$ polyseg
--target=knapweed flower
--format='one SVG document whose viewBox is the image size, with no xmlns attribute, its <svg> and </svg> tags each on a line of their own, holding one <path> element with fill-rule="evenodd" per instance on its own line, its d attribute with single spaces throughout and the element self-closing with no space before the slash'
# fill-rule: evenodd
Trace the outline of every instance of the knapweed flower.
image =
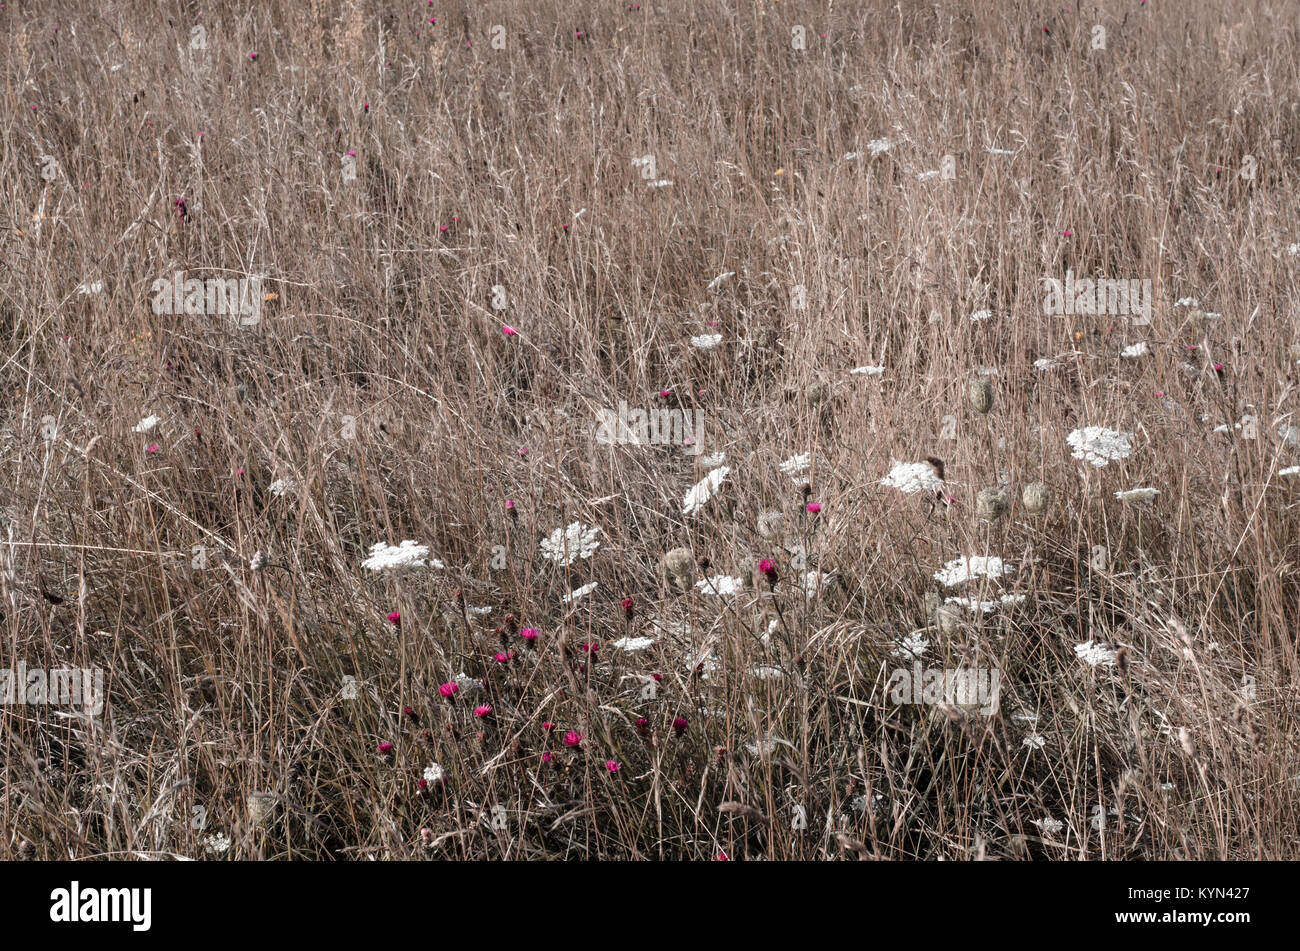
<svg viewBox="0 0 1300 951">
<path fill-rule="evenodd" d="M 685 717 L 677 716 L 672 722 L 672 727 L 677 736 L 682 736 L 685 732 L 688 726 L 688 722 Z"/>
<path fill-rule="evenodd" d="M 821 510 L 821 504 L 814 502 L 806 504 L 805 510 L 811 514 L 818 514 Z"/>
<path fill-rule="evenodd" d="M 549 721 L 544 721 L 541 725 L 543 730 L 547 732 L 552 732 L 556 727 L 556 723 Z"/>
<path fill-rule="evenodd" d="M 539 637 L 539 631 L 535 628 L 524 628 L 519 631 L 521 637 L 526 641 L 533 642 Z"/>
<path fill-rule="evenodd" d="M 613 759 L 605 761 L 605 767 L 610 774 L 618 772 L 622 765 Z"/>
<path fill-rule="evenodd" d="M 578 747 L 582 741 L 583 735 L 576 731 L 568 731 L 563 738 L 565 745 L 569 747 Z"/>
<path fill-rule="evenodd" d="M 509 325 L 505 325 L 500 329 L 504 336 L 510 337 L 517 336 L 518 332 L 516 329 Z"/>
<path fill-rule="evenodd" d="M 635 726 L 639 734 L 643 736 L 647 735 L 649 731 L 649 722 L 646 718 L 642 717 L 635 720 Z"/>
<path fill-rule="evenodd" d="M 153 443 L 146 448 L 146 452 L 150 454 L 157 453 L 160 448 L 157 443 Z"/>
<path fill-rule="evenodd" d="M 447 682 L 440 685 L 439 690 L 441 696 L 448 699 L 453 698 L 460 688 L 458 684 L 454 682 Z"/>
<path fill-rule="evenodd" d="M 627 620 L 631 620 L 634 615 L 634 602 L 632 598 L 626 598 L 621 601 L 621 607 Z"/>
<path fill-rule="evenodd" d="M 759 569 L 769 583 L 773 585 L 780 579 L 775 566 L 772 560 L 768 559 L 760 560 Z"/>
<path fill-rule="evenodd" d="M 583 643 L 581 646 L 582 651 L 593 656 L 597 654 L 600 648 L 599 642 L 592 641 L 592 642 Z"/>
<path fill-rule="evenodd" d="M 386 615 L 389 622 L 396 626 L 400 626 L 401 616 L 400 612 L 395 610 Z"/>
<path fill-rule="evenodd" d="M 483 718 L 489 716 L 492 712 L 491 706 L 485 704 L 478 706 L 474 709 L 474 714 L 476 717 Z"/>
<path fill-rule="evenodd" d="M 513 650 L 508 651 L 502 651 L 494 653 L 494 660 L 498 663 L 507 663 L 515 657 L 517 653 Z"/>
<path fill-rule="evenodd" d="M 553 754 L 548 751 L 544 751 L 541 755 L 541 759 L 543 763 L 548 763 L 552 762 L 553 758 Z"/>
<path fill-rule="evenodd" d="M 392 752 L 393 748 L 393 743 L 385 741 L 378 744 L 376 751 L 383 755 L 386 755 Z"/>
</svg>

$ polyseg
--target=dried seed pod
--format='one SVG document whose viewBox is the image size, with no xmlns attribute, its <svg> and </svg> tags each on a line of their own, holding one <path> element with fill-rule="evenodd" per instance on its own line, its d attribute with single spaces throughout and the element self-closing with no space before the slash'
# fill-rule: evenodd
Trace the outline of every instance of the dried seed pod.
<svg viewBox="0 0 1300 951">
<path fill-rule="evenodd" d="M 1023 487 L 1021 497 L 1022 505 L 1030 515 L 1039 515 L 1046 511 L 1051 499 L 1050 491 L 1043 482 L 1034 482 Z"/>
<path fill-rule="evenodd" d="M 976 501 L 976 514 L 979 519 L 991 523 L 997 522 L 1008 509 L 1008 501 L 1006 493 L 1001 488 L 991 487 L 983 489 L 978 493 Z"/>
<path fill-rule="evenodd" d="M 992 383 L 987 376 L 980 376 L 972 380 L 969 385 L 968 394 L 969 404 L 974 411 L 982 415 L 988 414 L 992 409 L 994 398 Z"/>
</svg>

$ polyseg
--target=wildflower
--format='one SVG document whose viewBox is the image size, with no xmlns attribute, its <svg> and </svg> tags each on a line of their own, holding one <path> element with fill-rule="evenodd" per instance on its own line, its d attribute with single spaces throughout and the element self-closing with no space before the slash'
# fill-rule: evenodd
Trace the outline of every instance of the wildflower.
<svg viewBox="0 0 1300 951">
<path fill-rule="evenodd" d="M 395 626 L 400 626 L 401 616 L 400 612 L 395 610 L 391 612 L 387 615 L 387 619 Z"/>
<path fill-rule="evenodd" d="M 624 612 L 626 619 L 630 621 L 634 615 L 634 603 L 632 598 L 626 598 L 621 601 L 621 607 Z"/>
<path fill-rule="evenodd" d="M 677 736 L 682 736 L 685 732 L 688 726 L 688 722 L 685 717 L 677 716 L 672 722 L 672 727 Z"/>
<path fill-rule="evenodd" d="M 1045 745 L 1046 741 L 1044 737 L 1040 735 L 1034 734 L 1024 738 L 1022 745 L 1031 749 L 1042 749 Z"/>
<path fill-rule="evenodd" d="M 584 597 L 596 589 L 598 582 L 592 582 L 573 590 L 569 594 L 562 596 L 561 601 L 564 603 L 572 603 Z"/>
<path fill-rule="evenodd" d="M 942 486 L 942 478 L 929 462 L 903 463 L 895 461 L 891 472 L 881 481 L 881 485 L 897 488 L 905 494 L 911 494 L 924 489 L 940 490 Z"/>
<path fill-rule="evenodd" d="M 807 470 L 810 465 L 811 455 L 810 451 L 790 457 L 780 463 L 779 467 L 782 472 L 793 477 L 797 476 Z"/>
<path fill-rule="evenodd" d="M 904 660 L 920 660 L 930 646 L 930 642 L 918 632 L 914 632 L 899 640 L 898 645 L 890 654 Z"/>
<path fill-rule="evenodd" d="M 454 682 L 447 682 L 440 685 L 439 689 L 440 695 L 444 698 L 451 699 L 458 692 L 460 688 L 458 684 Z"/>
<path fill-rule="evenodd" d="M 498 663 L 506 663 L 513 659 L 516 655 L 516 653 L 513 649 L 509 651 L 496 652 L 494 655 L 494 660 Z"/>
<path fill-rule="evenodd" d="M 604 765 L 610 774 L 618 772 L 621 766 L 616 760 L 607 760 Z"/>
<path fill-rule="evenodd" d="M 485 704 L 477 706 L 474 710 L 474 714 L 476 717 L 483 718 L 489 716 L 492 712 L 491 706 Z"/>
<path fill-rule="evenodd" d="M 654 639 L 649 637 L 624 637 L 614 642 L 613 646 L 617 649 L 628 652 L 632 652 L 646 649 L 654 644 Z"/>
<path fill-rule="evenodd" d="M 1091 639 L 1083 643 L 1075 645 L 1074 650 L 1078 658 L 1093 667 L 1102 666 L 1115 666 L 1116 651 L 1101 646 Z"/>
<path fill-rule="evenodd" d="M 377 752 L 383 755 L 387 755 L 391 753 L 393 749 L 393 743 L 386 741 L 378 743 Z"/>
<path fill-rule="evenodd" d="M 643 736 L 648 735 L 649 731 L 649 722 L 646 718 L 642 717 L 635 720 L 635 726 L 639 734 Z"/>
<path fill-rule="evenodd" d="M 1141 342 L 1125 347 L 1121 352 L 1121 356 L 1127 358 L 1138 358 L 1148 353 L 1148 348 L 1146 342 Z"/>
<path fill-rule="evenodd" d="M 699 511 L 717 491 L 722 482 L 730 473 L 730 467 L 722 466 L 711 471 L 699 482 L 690 489 L 684 498 L 682 515 L 692 515 Z"/>
<path fill-rule="evenodd" d="M 160 417 L 154 415 L 150 415 L 140 420 L 133 429 L 134 432 L 141 433 L 147 432 L 153 429 L 160 421 Z"/>
<path fill-rule="evenodd" d="M 853 369 L 849 371 L 851 375 L 880 376 L 885 372 L 886 366 L 875 366 L 865 365 Z"/>
<path fill-rule="evenodd" d="M 427 782 L 435 785 L 443 782 L 445 774 L 443 768 L 439 765 L 435 763 L 425 767 L 423 774 L 423 780 Z"/>
<path fill-rule="evenodd" d="M 576 731 L 567 731 L 563 739 L 565 746 L 573 748 L 579 746 L 583 738 L 582 734 Z"/>
<path fill-rule="evenodd" d="M 542 729 L 547 732 L 551 732 L 556 728 L 556 724 L 550 721 L 544 721 L 542 724 Z"/>
<path fill-rule="evenodd" d="M 821 504 L 814 502 L 812 503 L 808 503 L 805 507 L 806 511 L 815 515 L 821 511 Z"/>
<path fill-rule="evenodd" d="M 541 755 L 542 763 L 548 763 L 552 762 L 553 758 L 553 754 L 548 751 L 544 751 Z"/>
<path fill-rule="evenodd" d="M 255 552 L 250 561 L 250 570 L 256 572 L 262 570 L 266 564 L 266 558 L 264 552 L 260 550 Z"/>
<path fill-rule="evenodd" d="M 1131 455 L 1133 434 L 1092 426 L 1072 431 L 1067 437 L 1067 443 L 1074 449 L 1073 457 L 1087 461 L 1096 467 L 1105 467 L 1110 461 L 1121 460 Z"/>
<path fill-rule="evenodd" d="M 722 342 L 722 334 L 705 334 L 690 337 L 690 345 L 696 349 L 707 350 L 712 349 Z"/>
<path fill-rule="evenodd" d="M 153 443 L 146 448 L 146 452 L 150 454 L 157 453 L 160 447 L 157 443 Z"/>
<path fill-rule="evenodd" d="M 600 529 L 592 526 L 587 526 L 575 521 L 562 529 L 557 528 L 549 537 L 541 542 L 540 547 L 543 556 L 563 566 L 569 565 L 579 558 L 586 559 L 591 557 L 600 544 L 596 536 Z"/>
<path fill-rule="evenodd" d="M 522 638 L 530 643 L 535 642 L 539 635 L 538 629 L 534 628 L 522 628 L 519 633 Z"/>
<path fill-rule="evenodd" d="M 1038 827 L 1039 831 L 1046 836 L 1055 836 L 1065 829 L 1063 823 L 1051 817 L 1044 817 L 1043 819 L 1033 820 L 1033 824 Z"/>
<path fill-rule="evenodd" d="M 446 566 L 437 558 L 428 560 L 429 548 L 419 544 L 413 540 L 408 539 L 401 542 L 399 546 L 391 546 L 384 542 L 377 542 L 370 548 L 370 557 L 362 562 L 362 568 L 373 571 L 401 571 L 430 566 L 440 570 Z"/>
<path fill-rule="evenodd" d="M 724 575 L 716 575 L 697 581 L 694 587 L 702 592 L 722 596 L 731 596 L 740 593 L 744 586 L 744 580 L 739 577 Z"/>
<path fill-rule="evenodd" d="M 1128 490 L 1115 492 L 1115 497 L 1123 502 L 1145 502 L 1153 500 L 1156 496 L 1160 494 L 1160 490 L 1153 488 L 1137 488 Z"/>
<path fill-rule="evenodd" d="M 419 716 L 411 705 L 405 705 L 402 710 L 402 714 L 417 723 L 419 720 Z"/>
<path fill-rule="evenodd" d="M 501 329 L 501 332 L 508 337 L 512 337 L 518 335 L 518 331 L 514 328 L 508 325 L 504 325 Z"/>
<path fill-rule="evenodd" d="M 583 643 L 581 646 L 582 651 L 593 656 L 594 657 L 598 652 L 600 648 L 599 643 L 595 641 Z"/>
<path fill-rule="evenodd" d="M 1045 484 L 1038 482 L 1027 484 L 1022 490 L 1021 501 L 1027 512 L 1033 515 L 1041 514 L 1046 509 L 1050 499 L 1050 494 Z"/>
<path fill-rule="evenodd" d="M 969 556 L 948 561 L 941 570 L 935 573 L 933 577 L 941 583 L 950 587 L 961 584 L 973 578 L 981 576 L 996 578 L 1012 572 L 1013 568 L 997 556 Z"/>
<path fill-rule="evenodd" d="M 768 559 L 762 559 L 759 565 L 759 571 L 763 574 L 770 585 L 775 585 L 779 579 L 778 573 L 772 560 Z"/>
<path fill-rule="evenodd" d="M 222 854 L 227 851 L 232 843 L 231 837 L 223 833 L 215 833 L 204 838 L 205 851 L 211 854 Z"/>
<path fill-rule="evenodd" d="M 983 489 L 978 493 L 976 503 L 976 513 L 978 518 L 989 523 L 997 522 L 1006 511 L 1008 507 L 1008 501 L 1006 493 L 1001 488 L 992 487 Z"/>
</svg>

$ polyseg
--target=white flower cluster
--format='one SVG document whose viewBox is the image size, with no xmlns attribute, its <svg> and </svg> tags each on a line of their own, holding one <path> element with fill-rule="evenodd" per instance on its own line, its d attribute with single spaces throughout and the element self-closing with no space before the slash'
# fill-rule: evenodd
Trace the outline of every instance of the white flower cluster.
<svg viewBox="0 0 1300 951">
<path fill-rule="evenodd" d="M 952 560 L 946 563 L 943 568 L 936 572 L 933 577 L 946 586 L 955 586 L 980 576 L 995 578 L 1012 573 L 1014 569 L 1001 558 L 996 556 L 970 556 Z"/>
<path fill-rule="evenodd" d="M 575 521 L 564 528 L 558 528 L 547 538 L 540 543 L 540 549 L 544 557 L 564 566 L 568 566 L 578 559 L 589 559 L 601 543 L 595 538 L 600 529 L 592 526 L 587 526 Z"/>
<path fill-rule="evenodd" d="M 1093 667 L 1102 666 L 1115 666 L 1117 651 L 1102 646 L 1091 639 L 1083 643 L 1075 645 L 1074 650 L 1078 658 Z"/>
<path fill-rule="evenodd" d="M 1104 467 L 1112 461 L 1125 459 L 1131 454 L 1133 434 L 1094 426 L 1073 430 L 1067 437 L 1067 442 L 1073 449 L 1074 457 L 1088 462 L 1096 467 Z"/>
<path fill-rule="evenodd" d="M 1161 493 L 1159 489 L 1144 487 L 1142 488 L 1136 488 L 1124 491 L 1117 491 L 1114 496 L 1122 502 L 1147 502 L 1152 500 Z"/>
<path fill-rule="evenodd" d="M 740 593 L 743 589 L 744 582 L 742 578 L 725 575 L 716 575 L 696 582 L 694 587 L 701 592 L 721 596 L 730 596 Z"/>
<path fill-rule="evenodd" d="M 938 489 L 942 483 L 935 469 L 928 462 L 905 463 L 895 460 L 892 470 L 880 483 L 884 486 L 897 488 L 905 494 L 910 494 L 926 489 Z"/>
<path fill-rule="evenodd" d="M 431 566 L 438 569 L 444 569 L 444 564 L 436 558 L 428 561 L 429 548 L 412 540 L 408 539 L 402 541 L 399 546 L 391 546 L 384 542 L 377 542 L 370 548 L 370 557 L 362 562 L 362 568 L 373 571 L 398 571 Z"/>
<path fill-rule="evenodd" d="M 711 471 L 701 480 L 688 491 L 683 501 L 683 515 L 692 515 L 699 511 L 717 491 L 722 482 L 732 470 L 725 465 Z"/>
</svg>

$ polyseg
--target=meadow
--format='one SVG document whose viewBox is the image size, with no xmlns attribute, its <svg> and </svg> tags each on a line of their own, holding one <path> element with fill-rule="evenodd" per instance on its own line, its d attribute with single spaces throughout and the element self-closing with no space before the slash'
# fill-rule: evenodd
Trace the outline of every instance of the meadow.
<svg viewBox="0 0 1300 951">
<path fill-rule="evenodd" d="M 1297 619 L 1300 614 L 1300 219 L 1300 7 L 1292 0 L 1096 3 L 708 0 L 684 3 L 467 0 L 7 3 L 0 5 L 0 671 L 0 825 L 0 859 L 531 860 L 1244 860 L 1300 858 Z"/>
</svg>

